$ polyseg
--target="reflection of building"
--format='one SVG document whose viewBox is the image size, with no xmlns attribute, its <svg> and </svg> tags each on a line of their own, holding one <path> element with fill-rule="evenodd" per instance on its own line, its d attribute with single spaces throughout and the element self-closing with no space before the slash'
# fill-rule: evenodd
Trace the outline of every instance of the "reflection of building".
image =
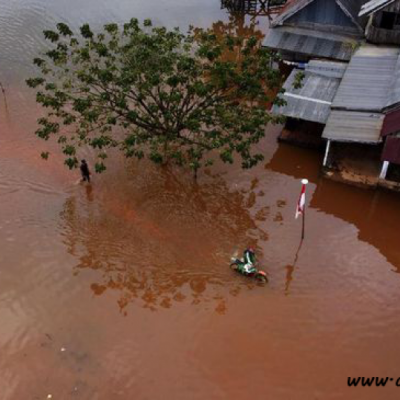
<svg viewBox="0 0 400 400">
<path fill-rule="evenodd" d="M 400 223 L 400 214 L 397 212 L 398 208 L 399 198 L 397 194 L 386 192 L 374 192 L 362 190 L 350 190 L 346 186 L 340 185 L 340 188 L 345 192 L 338 194 L 339 189 L 337 183 L 326 180 L 320 182 L 310 202 L 310 207 L 320 210 L 325 213 L 330 214 L 353 224 L 357 227 L 359 239 L 370 244 L 379 250 L 382 255 L 400 272 L 400 253 L 398 250 L 398 227 Z"/>
<path fill-rule="evenodd" d="M 377 248 L 386 259 L 400 270 L 400 252 L 398 248 L 398 226 L 400 226 L 400 213 L 398 212 L 399 194 L 395 193 L 357 189 L 319 178 L 317 172 L 317 166 L 321 160 L 315 150 L 297 149 L 292 146 L 281 144 L 266 167 L 272 171 L 292 176 L 297 179 L 309 177 L 310 181 L 317 184 L 316 190 L 313 194 L 310 203 L 310 207 L 348 222 L 357 227 L 359 239 L 368 243 Z"/>
</svg>

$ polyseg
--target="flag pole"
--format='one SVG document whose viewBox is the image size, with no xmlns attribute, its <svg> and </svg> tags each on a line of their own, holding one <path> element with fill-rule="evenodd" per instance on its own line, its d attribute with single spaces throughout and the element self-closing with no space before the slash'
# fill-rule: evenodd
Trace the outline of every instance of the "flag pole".
<svg viewBox="0 0 400 400">
<path fill-rule="evenodd" d="M 308 184 L 308 180 L 307 179 L 303 179 L 301 180 L 302 188 L 301 186 L 301 191 L 296 210 L 296 219 L 301 213 L 302 217 L 302 226 L 301 241 L 303 241 L 305 236 L 305 201 L 306 185 Z"/>
<path fill-rule="evenodd" d="M 302 240 L 304 240 L 305 234 L 305 212 L 306 208 L 304 203 L 302 213 Z M 304 188 L 304 197 L 305 195 L 305 190 L 307 183 L 308 185 L 308 180 L 306 179 L 302 179 L 302 181 L 301 181 Z"/>
<path fill-rule="evenodd" d="M 301 239 L 295 255 L 293 265 L 289 265 L 286 267 L 287 269 L 285 292 L 286 295 L 289 294 L 289 287 L 290 283 L 293 278 L 293 274 L 299 255 L 303 242 L 305 235 L 305 196 L 306 186 L 308 183 L 308 179 L 302 179 L 301 182 L 302 186 L 300 196 L 297 205 L 296 209 L 295 218 L 297 219 L 300 214 L 302 214 L 302 230 Z"/>
</svg>

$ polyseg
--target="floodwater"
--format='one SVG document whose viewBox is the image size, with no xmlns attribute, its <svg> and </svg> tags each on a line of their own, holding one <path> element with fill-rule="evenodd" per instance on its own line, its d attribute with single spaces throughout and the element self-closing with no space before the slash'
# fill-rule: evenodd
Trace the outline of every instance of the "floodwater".
<svg viewBox="0 0 400 400">
<path fill-rule="evenodd" d="M 41 112 L 23 81 L 33 72 L 29 62 L 44 46 L 40 31 L 64 20 L 75 28 L 86 21 L 99 25 L 111 21 L 151 17 L 157 23 L 186 28 L 189 24 L 220 29 L 243 29 L 241 18 L 231 20 L 217 0 L 112 0 L 0 0 L 0 79 L 6 91 L 6 99 L 0 95 L 0 400 L 75 399 L 93 400 L 226 399 L 310 400 L 357 399 L 399 399 L 400 389 L 394 382 L 400 375 L 400 299 L 399 194 L 362 190 L 321 179 L 318 174 L 321 154 L 276 143 L 279 127 L 268 127 L 266 139 L 258 145 L 267 161 L 250 171 L 220 166 L 202 173 L 196 185 L 185 171 L 115 158 L 106 174 L 95 176 L 92 186 L 78 184 L 79 175 L 64 168 L 57 152 L 46 162 L 40 159 L 39 153 L 55 146 L 34 138 L 35 120 Z M 268 286 L 260 286 L 233 273 L 227 266 L 231 256 L 250 244 L 256 247 L 261 263 L 271 276 Z M 293 216 L 302 177 L 309 178 L 305 240 L 295 263 L 301 227 Z M 394 377 L 386 388 L 348 388 L 348 376 Z M 265 31 L 269 22 L 262 18 L 256 28 Z M 81 155 L 92 161 L 91 150 L 82 149 Z"/>
</svg>

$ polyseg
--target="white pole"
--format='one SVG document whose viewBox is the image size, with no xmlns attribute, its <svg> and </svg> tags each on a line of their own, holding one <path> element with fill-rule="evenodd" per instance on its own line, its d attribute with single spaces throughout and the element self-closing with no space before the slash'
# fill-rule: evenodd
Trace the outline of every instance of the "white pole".
<svg viewBox="0 0 400 400">
<path fill-rule="evenodd" d="M 302 233 L 301 240 L 304 240 L 305 234 L 305 204 L 303 205 L 302 216 Z M 301 181 L 304 188 L 304 201 L 305 199 L 305 188 L 308 183 L 309 183 L 307 179 L 302 179 L 302 181 Z"/>
<path fill-rule="evenodd" d="M 326 147 L 325 154 L 323 162 L 323 166 L 325 167 L 327 163 L 329 151 L 330 149 L 330 145 L 331 141 L 329 140 L 327 140 L 327 141 Z"/>
<path fill-rule="evenodd" d="M 380 179 L 384 179 L 386 178 L 387 170 L 388 172 L 389 163 L 388 161 L 384 161 L 383 163 L 381 172 L 379 177 Z"/>
</svg>

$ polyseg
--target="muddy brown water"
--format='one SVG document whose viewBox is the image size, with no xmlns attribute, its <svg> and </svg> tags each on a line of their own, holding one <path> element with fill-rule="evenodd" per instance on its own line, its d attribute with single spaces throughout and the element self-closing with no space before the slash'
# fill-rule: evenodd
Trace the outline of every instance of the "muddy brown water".
<svg viewBox="0 0 400 400">
<path fill-rule="evenodd" d="M 134 1 L 1 0 L 0 4 L 0 80 L 6 88 L 7 107 L 2 97 L 0 103 L 0 400 L 42 400 L 51 394 L 53 399 L 107 400 L 112 399 L 273 399 L 398 399 L 400 391 L 393 382 L 385 388 L 347 388 L 347 376 L 400 376 L 400 301 L 399 195 L 362 190 L 327 181 L 318 176 L 321 154 L 276 143 L 280 127 L 268 127 L 266 139 L 258 145 L 267 160 L 251 172 L 217 165 L 213 170 L 203 172 L 195 185 L 189 175 L 177 169 L 159 169 L 147 163 L 126 162 L 115 156 L 107 173 L 94 179 L 92 186 L 77 185 L 78 175 L 65 169 L 57 152 L 46 163 L 39 158 L 40 150 L 54 146 L 38 141 L 32 134 L 40 110 L 22 81 L 32 72 L 29 61 L 43 46 L 40 31 L 61 20 L 75 27 L 86 21 L 98 24 L 130 17 L 152 17 L 156 22 L 174 26 L 226 24 L 229 17 L 216 0 Z M 250 244 L 256 247 L 261 263 L 270 275 L 270 284 L 264 288 L 232 273 L 227 266 L 230 257 Z M 302 177 L 309 177 L 306 238 L 295 265 L 294 258 L 299 241 L 300 225 L 293 215 Z M 92 161 L 90 149 L 82 149 L 81 155 Z M 268 22 L 260 19 L 259 30 L 265 30 Z"/>
</svg>

